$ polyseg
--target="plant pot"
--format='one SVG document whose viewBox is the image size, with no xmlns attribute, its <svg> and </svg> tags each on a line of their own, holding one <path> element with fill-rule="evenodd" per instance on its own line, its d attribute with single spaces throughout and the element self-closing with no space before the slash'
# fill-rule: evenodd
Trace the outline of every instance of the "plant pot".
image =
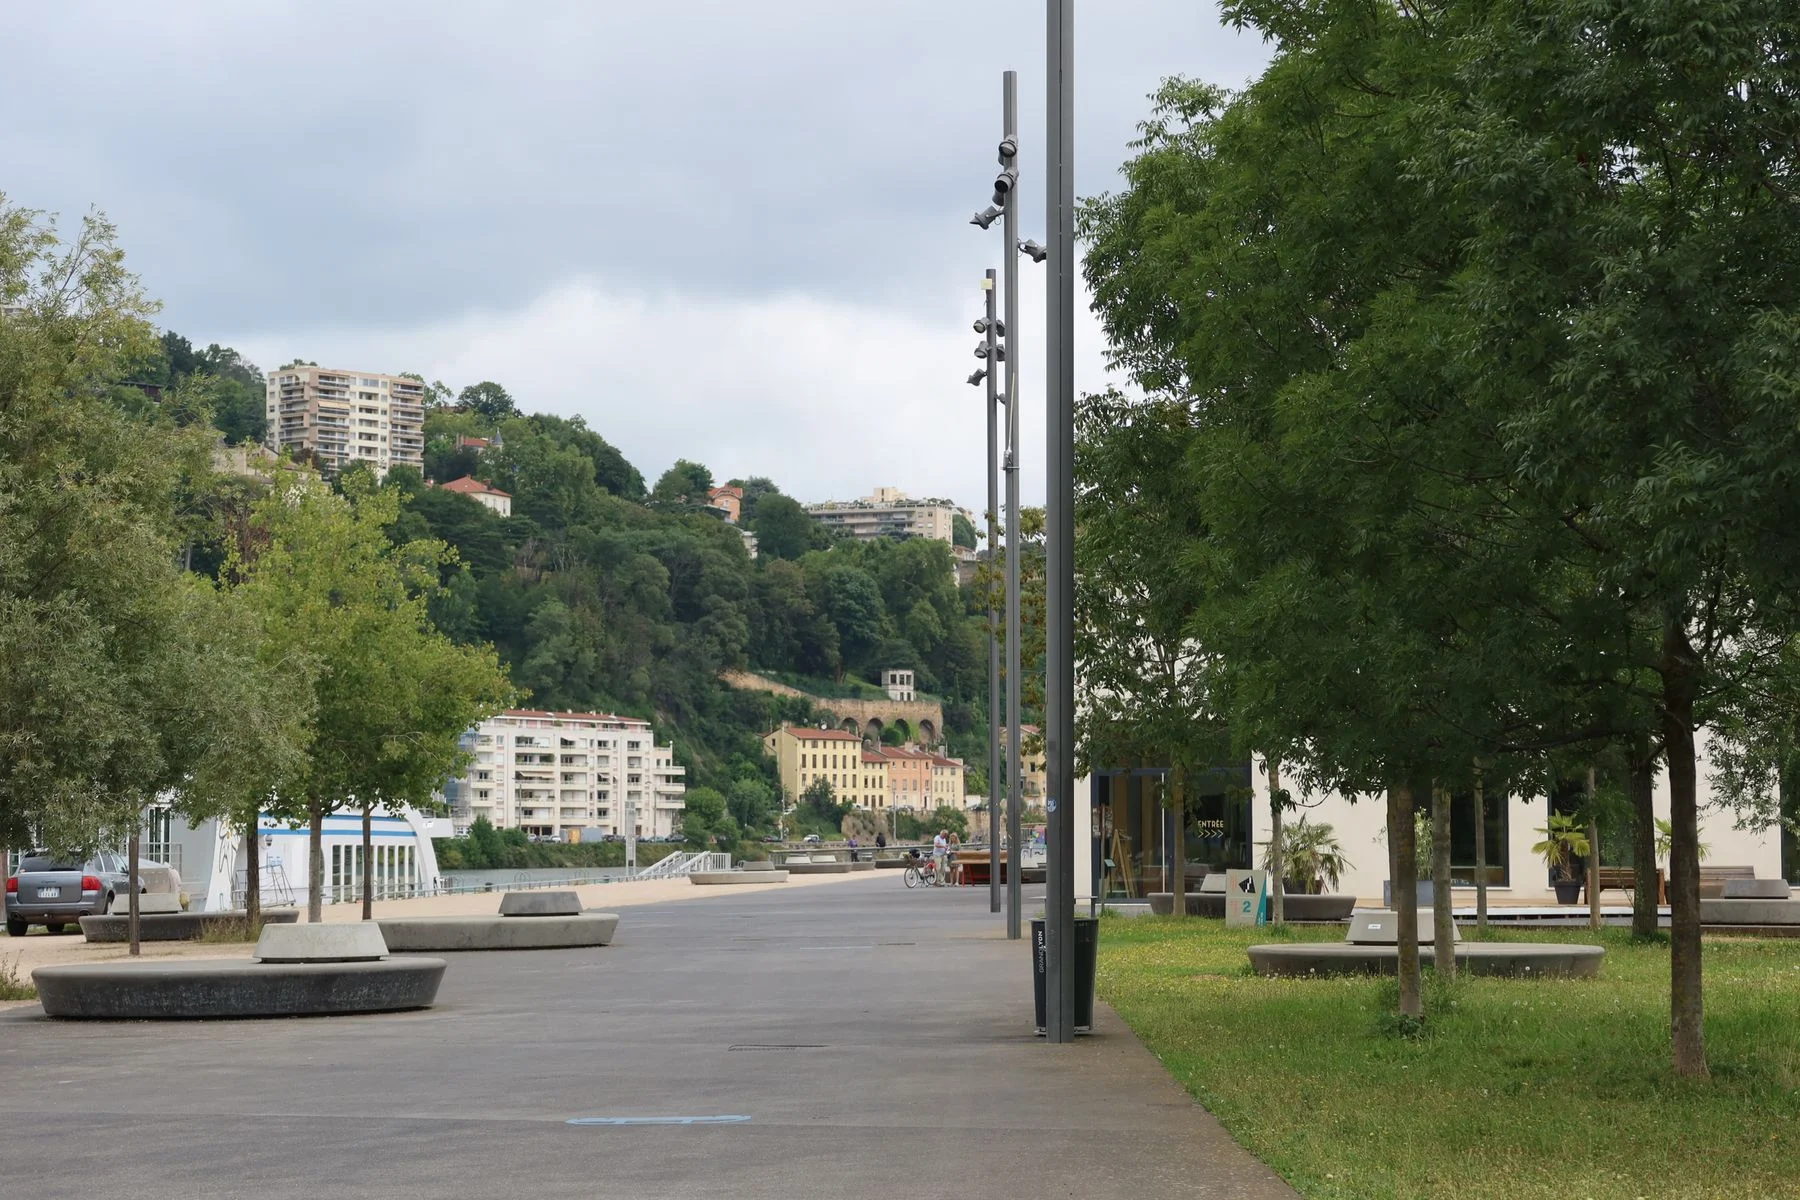
<svg viewBox="0 0 1800 1200">
<path fill-rule="evenodd" d="M 1579 881 L 1557 881 L 1552 883 L 1558 904 L 1573 905 L 1579 902 L 1582 885 Z"/>
</svg>

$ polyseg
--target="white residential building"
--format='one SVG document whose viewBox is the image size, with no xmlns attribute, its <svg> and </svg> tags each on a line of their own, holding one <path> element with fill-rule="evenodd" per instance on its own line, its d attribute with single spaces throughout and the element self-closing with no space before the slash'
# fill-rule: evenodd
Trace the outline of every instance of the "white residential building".
<svg viewBox="0 0 1800 1200">
<path fill-rule="evenodd" d="M 627 804 L 635 807 L 638 836 L 672 836 L 685 803 L 685 768 L 674 763 L 672 746 L 657 746 L 649 721 L 607 714 L 512 710 L 488 719 L 464 737 L 473 758 L 465 776 L 445 786 L 456 831 L 463 834 L 478 816 L 485 816 L 497 828 L 518 828 L 530 835 L 564 839 L 568 830 L 598 828 L 609 834 L 624 834 Z"/>
<path fill-rule="evenodd" d="M 933 499 L 913 500 L 896 487 L 878 487 L 868 497 L 846 502 L 832 501 L 806 506 L 806 512 L 835 533 L 847 534 L 866 541 L 887 538 L 925 537 L 953 544 L 955 516 L 960 515 L 972 521 L 971 514 L 945 500 Z"/>
<path fill-rule="evenodd" d="M 314 453 L 325 470 L 335 472 L 352 463 L 365 462 L 383 477 L 392 465 L 405 464 L 423 469 L 425 389 L 418 379 L 370 372 L 292 365 L 268 374 L 266 388 L 267 443 L 271 449 Z"/>
</svg>

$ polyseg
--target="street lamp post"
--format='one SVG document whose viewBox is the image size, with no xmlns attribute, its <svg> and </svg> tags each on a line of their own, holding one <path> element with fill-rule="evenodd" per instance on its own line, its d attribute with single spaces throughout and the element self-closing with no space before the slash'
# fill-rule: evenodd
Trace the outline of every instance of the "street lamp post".
<svg viewBox="0 0 1800 1200">
<path fill-rule="evenodd" d="M 1073 150 L 1073 0 L 1046 0 L 1047 22 L 1046 57 L 1046 218 L 1050 273 L 1046 307 L 1047 502 L 1046 517 L 1046 658 L 1045 723 L 1047 780 L 1046 994 L 1046 1037 L 1051 1044 L 1073 1041 L 1075 1000 L 1073 763 L 1074 705 L 1073 638 L 1073 324 L 1075 273 Z"/>
<path fill-rule="evenodd" d="M 988 364 L 985 374 L 987 389 L 987 481 L 986 540 L 988 551 L 988 574 L 985 580 L 988 603 L 989 690 L 989 768 L 987 794 L 989 839 L 990 912 L 999 913 L 1001 905 L 1000 876 L 1000 815 L 997 796 L 1000 777 L 999 620 L 992 569 L 997 540 L 998 485 L 996 467 L 998 452 L 998 361 L 996 285 L 995 271 L 989 268 L 984 276 L 985 329 Z"/>
<path fill-rule="evenodd" d="M 1006 516 L 1006 611 L 1007 679 L 1006 709 L 1008 805 L 1007 938 L 1015 941 L 1022 936 L 1022 837 L 1021 832 L 1022 788 L 1020 698 L 1022 689 L 1020 616 L 1019 417 L 1019 357 L 1017 187 L 1017 72 L 1010 70 L 1003 72 L 1003 112 L 1002 167 L 1014 176 L 1003 218 L 1006 353 L 1005 358 L 1006 436 L 1005 440 Z"/>
</svg>

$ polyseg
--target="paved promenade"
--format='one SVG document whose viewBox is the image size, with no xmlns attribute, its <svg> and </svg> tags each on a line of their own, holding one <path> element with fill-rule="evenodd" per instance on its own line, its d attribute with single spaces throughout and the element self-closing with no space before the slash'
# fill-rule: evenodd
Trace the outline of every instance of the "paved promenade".
<svg viewBox="0 0 1800 1200">
<path fill-rule="evenodd" d="M 131 1195 L 135 1200 L 255 1198 L 676 1197 L 1209 1197 L 1255 1200 L 1294 1195 L 1193 1104 L 1107 1009 L 1095 1037 L 1053 1048 L 1032 1036 L 1028 950 L 1004 939 L 983 890 L 908 891 L 888 872 L 807 888 L 748 891 L 625 909 L 617 943 L 603 950 L 454 956 L 435 1010 L 415 1014 L 273 1022 L 95 1025 L 53 1023 L 24 1008 L 0 1014 L 0 1172 L 38 1194 Z M 650 1118 L 747 1116 L 747 1123 L 676 1125 L 568 1124 L 571 1118 Z"/>
</svg>

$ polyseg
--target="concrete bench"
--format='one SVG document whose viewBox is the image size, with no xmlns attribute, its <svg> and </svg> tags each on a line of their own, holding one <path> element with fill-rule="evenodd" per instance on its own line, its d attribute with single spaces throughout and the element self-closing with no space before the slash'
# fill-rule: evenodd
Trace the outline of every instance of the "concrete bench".
<svg viewBox="0 0 1800 1200">
<path fill-rule="evenodd" d="M 231 959 L 142 959 L 39 967 L 32 974 L 45 1015 L 68 1019 L 135 1020 L 316 1016 L 393 1011 L 431 1007 L 448 964 L 437 958 L 406 958 L 371 961 L 278 963 Z"/>
<path fill-rule="evenodd" d="M 198 940 L 209 932 L 244 926 L 248 918 L 244 909 L 207 913 L 186 911 L 140 915 L 140 941 L 165 941 Z M 120 943 L 128 940 L 129 917 L 123 913 L 116 915 L 98 915 L 78 918 L 86 941 L 92 943 Z M 264 908 L 261 915 L 263 924 L 294 923 L 298 921 L 299 911 L 291 908 L 271 909 Z"/>
<path fill-rule="evenodd" d="M 728 886 L 774 884 L 785 883 L 789 877 L 789 870 L 690 872 L 687 877 L 693 886 Z"/>
<path fill-rule="evenodd" d="M 1455 957 L 1459 971 L 1479 976 L 1589 978 L 1596 977 L 1606 952 L 1602 946 L 1569 944 L 1476 943 L 1456 947 Z M 1310 977 L 1355 974 L 1397 974 L 1398 946 L 1328 942 L 1268 944 L 1248 947 L 1248 956 L 1253 969 L 1259 975 Z M 1435 948 L 1429 944 L 1421 944 L 1419 951 L 1422 964 L 1429 965 L 1435 960 Z"/>
<path fill-rule="evenodd" d="M 513 891 L 503 895 L 499 911 L 501 916 L 516 917 L 566 916 L 580 914 L 583 910 L 579 894 L 571 890 L 557 891 Z"/>
<path fill-rule="evenodd" d="M 373 922 L 346 922 L 327 924 L 272 924 L 264 927 L 254 950 L 256 960 L 269 963 L 298 963 L 376 961 L 386 957 L 389 949 L 377 924 Z"/>
</svg>

